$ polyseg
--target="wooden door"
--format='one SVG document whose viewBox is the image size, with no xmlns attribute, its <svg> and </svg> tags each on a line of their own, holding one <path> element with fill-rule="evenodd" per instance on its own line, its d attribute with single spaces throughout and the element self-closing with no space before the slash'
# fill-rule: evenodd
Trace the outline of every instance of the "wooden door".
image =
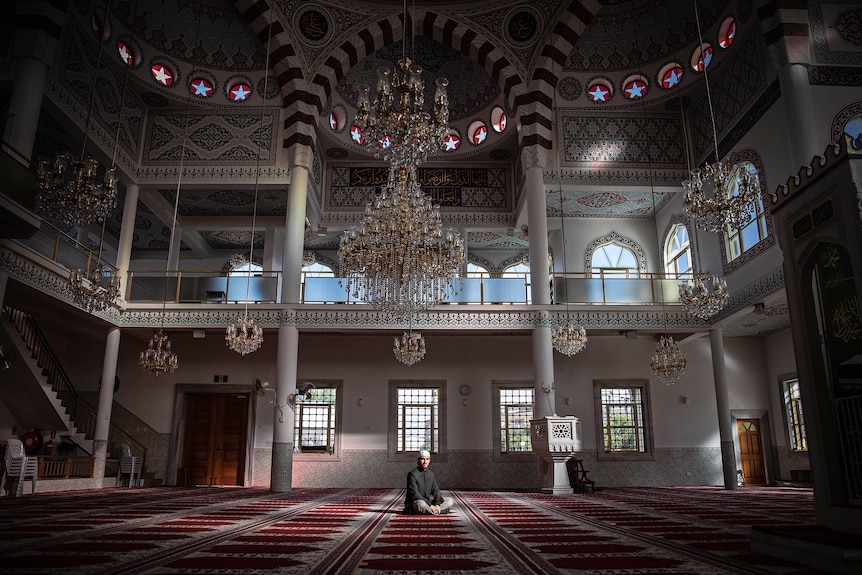
<svg viewBox="0 0 862 575">
<path fill-rule="evenodd" d="M 766 484 L 766 479 L 759 419 L 737 419 L 737 427 L 743 476 L 745 484 Z"/>
<path fill-rule="evenodd" d="M 187 398 L 186 429 L 184 451 L 189 485 L 243 485 L 245 470 L 248 406 L 248 395 L 189 394 Z"/>
</svg>

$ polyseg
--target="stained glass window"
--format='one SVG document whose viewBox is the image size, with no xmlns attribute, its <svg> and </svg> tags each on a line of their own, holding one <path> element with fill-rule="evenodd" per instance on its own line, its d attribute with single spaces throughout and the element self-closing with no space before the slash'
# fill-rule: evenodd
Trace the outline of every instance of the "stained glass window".
<svg viewBox="0 0 862 575">
<path fill-rule="evenodd" d="M 609 85 L 601 81 L 596 81 L 590 85 L 587 91 L 588 96 L 592 102 L 599 103 L 607 102 L 611 98 L 612 93 Z"/>
<path fill-rule="evenodd" d="M 364 139 L 362 128 L 355 125 L 352 125 L 350 132 L 351 138 L 355 143 L 360 144 L 365 144 L 365 137 Z"/>
<path fill-rule="evenodd" d="M 692 57 L 692 61 L 691 63 L 694 70 L 700 72 L 710 65 L 713 55 L 713 49 L 711 45 L 705 42 L 703 45 L 696 49 Z"/>
<path fill-rule="evenodd" d="M 337 131 L 338 127 L 338 122 L 335 114 L 334 113 L 330 113 L 329 120 L 330 126 L 333 131 Z"/>
<path fill-rule="evenodd" d="M 502 133 L 506 129 L 507 123 L 507 116 L 501 107 L 497 106 L 492 110 L 491 117 L 491 122 L 493 130 L 498 133 Z"/>
<path fill-rule="evenodd" d="M 134 56 L 131 47 L 126 43 L 122 41 L 118 41 L 117 46 L 118 52 L 121 60 L 125 63 L 130 66 L 134 64 Z"/>
<path fill-rule="evenodd" d="M 213 84 L 210 80 L 203 78 L 196 78 L 190 84 L 192 95 L 204 98 L 211 96 L 214 88 Z"/>
<path fill-rule="evenodd" d="M 672 64 L 669 68 L 664 70 L 661 77 L 662 86 L 667 89 L 671 88 L 679 84 L 682 79 L 683 73 L 683 68 L 678 64 Z"/>
<path fill-rule="evenodd" d="M 461 139 L 457 132 L 449 130 L 450 132 L 443 140 L 442 149 L 448 152 L 457 150 L 460 146 L 461 142 Z"/>
<path fill-rule="evenodd" d="M 379 140 L 378 141 L 379 146 L 383 149 L 384 149 L 388 148 L 391 144 L 391 137 L 387 135 L 383 138 Z"/>
<path fill-rule="evenodd" d="M 624 84 L 624 91 L 626 98 L 633 100 L 640 99 L 647 93 L 648 87 L 645 81 L 639 77 L 631 79 Z"/>
<path fill-rule="evenodd" d="M 168 86 L 172 85 L 174 79 L 172 73 L 164 66 L 160 64 L 155 64 L 151 66 L 151 72 L 154 79 L 158 82 L 163 85 Z"/>
<path fill-rule="evenodd" d="M 102 26 L 101 19 L 95 14 L 93 14 L 91 20 L 91 27 L 94 35 L 98 38 L 100 38 L 102 34 Z"/>
<path fill-rule="evenodd" d="M 471 139 L 472 143 L 478 145 L 484 142 L 487 137 L 488 133 L 487 128 L 483 122 L 476 122 L 470 127 Z"/>
<path fill-rule="evenodd" d="M 233 85 L 229 91 L 231 101 L 237 102 L 246 100 L 251 94 L 251 89 L 250 85 L 243 82 L 238 83 Z"/>
<path fill-rule="evenodd" d="M 736 21 L 731 17 L 727 17 L 723 23 L 719 31 L 718 43 L 721 48 L 725 49 L 731 46 L 735 38 L 737 27 Z"/>
</svg>

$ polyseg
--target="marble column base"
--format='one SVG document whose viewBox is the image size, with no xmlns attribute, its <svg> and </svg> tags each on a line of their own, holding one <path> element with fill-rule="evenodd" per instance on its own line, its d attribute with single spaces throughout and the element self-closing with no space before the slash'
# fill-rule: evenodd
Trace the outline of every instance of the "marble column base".
<svg viewBox="0 0 862 575">
<path fill-rule="evenodd" d="M 292 442 L 274 442 L 272 446 L 271 480 L 270 487 L 271 491 L 278 493 L 291 491 L 292 487 L 292 458 L 294 446 Z"/>
</svg>

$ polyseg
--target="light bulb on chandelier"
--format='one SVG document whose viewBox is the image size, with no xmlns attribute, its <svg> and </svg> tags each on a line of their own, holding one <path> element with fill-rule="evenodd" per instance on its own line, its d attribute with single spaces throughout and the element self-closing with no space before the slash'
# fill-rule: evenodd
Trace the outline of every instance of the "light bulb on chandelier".
<svg viewBox="0 0 862 575">
<path fill-rule="evenodd" d="M 404 332 L 401 337 L 394 337 L 393 352 L 398 360 L 405 365 L 410 366 L 424 359 L 426 351 L 425 341 L 420 332 L 414 332 L 410 329 L 408 332 Z"/>
<path fill-rule="evenodd" d="M 138 363 L 140 367 L 148 371 L 157 377 L 163 373 L 171 373 L 177 369 L 178 365 L 178 357 L 171 349 L 171 343 L 168 337 L 161 328 L 154 332 L 153 336 L 149 341 L 147 349 L 141 352 Z"/>
</svg>

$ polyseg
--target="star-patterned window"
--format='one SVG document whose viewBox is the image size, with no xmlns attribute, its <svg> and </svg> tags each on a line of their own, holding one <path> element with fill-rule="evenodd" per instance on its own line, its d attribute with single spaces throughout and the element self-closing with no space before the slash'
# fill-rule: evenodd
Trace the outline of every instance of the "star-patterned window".
<svg viewBox="0 0 862 575">
<path fill-rule="evenodd" d="M 151 66 L 151 73 L 155 81 L 165 86 L 172 86 L 174 79 L 174 73 L 162 63 L 156 63 Z"/>
<path fill-rule="evenodd" d="M 204 98 L 210 97 L 213 93 L 214 89 L 214 85 L 212 81 L 203 77 L 195 77 L 190 84 L 190 90 L 193 96 Z"/>
<path fill-rule="evenodd" d="M 251 89 L 250 85 L 244 82 L 238 82 L 233 84 L 229 90 L 229 99 L 234 102 L 239 102 L 247 100 L 251 93 Z"/>
<path fill-rule="evenodd" d="M 488 133 L 487 127 L 483 121 L 477 120 L 469 125 L 468 132 L 469 141 L 475 145 L 480 145 L 486 140 Z"/>
<path fill-rule="evenodd" d="M 719 46 L 723 49 L 729 48 L 734 41 L 737 29 L 737 25 L 735 19 L 732 17 L 727 17 L 723 22 L 719 30 L 718 42 Z"/>
<path fill-rule="evenodd" d="M 130 66 L 134 65 L 136 60 L 133 47 L 127 42 L 121 40 L 117 42 L 117 48 L 120 59 L 126 64 Z"/>
<path fill-rule="evenodd" d="M 382 138 L 382 139 L 378 140 L 378 145 L 379 145 L 381 149 L 387 149 L 391 144 L 391 138 L 388 134 Z"/>
<path fill-rule="evenodd" d="M 626 79 L 623 84 L 623 93 L 626 99 L 633 100 L 637 100 L 645 96 L 648 90 L 648 85 L 646 79 L 640 75 L 634 75 Z"/>
<path fill-rule="evenodd" d="M 444 137 L 442 145 L 442 150 L 445 152 L 453 152 L 459 148 L 461 144 L 461 138 L 458 132 L 455 130 L 450 129 L 450 130 L 446 137 Z"/>
<path fill-rule="evenodd" d="M 709 66 L 712 60 L 714 51 L 712 45 L 705 43 L 695 49 L 691 59 L 691 65 L 694 70 L 701 73 L 705 68 Z"/>
<path fill-rule="evenodd" d="M 605 103 L 612 97 L 613 91 L 610 82 L 604 79 L 595 79 L 589 86 L 587 93 L 589 100 L 595 103 Z"/>
<path fill-rule="evenodd" d="M 331 130 L 335 132 L 340 132 L 346 123 L 347 114 L 345 108 L 340 105 L 336 105 L 331 108 L 328 119 Z"/>
<path fill-rule="evenodd" d="M 661 87 L 665 89 L 670 89 L 676 87 L 681 81 L 684 73 L 682 65 L 676 62 L 671 62 L 662 68 L 659 72 L 658 77 Z"/>
<path fill-rule="evenodd" d="M 351 138 L 355 143 L 360 145 L 365 143 L 365 139 L 364 137 L 362 128 L 356 125 L 353 125 L 350 130 L 350 134 Z"/>
<path fill-rule="evenodd" d="M 498 107 L 494 107 L 491 113 L 491 124 L 494 131 L 498 133 L 502 133 L 506 129 L 507 123 L 507 115 L 501 107 L 497 106 Z"/>
<path fill-rule="evenodd" d="M 98 38 L 102 38 L 102 20 L 98 15 L 94 13 L 91 19 L 91 27 L 94 35 Z"/>
</svg>

